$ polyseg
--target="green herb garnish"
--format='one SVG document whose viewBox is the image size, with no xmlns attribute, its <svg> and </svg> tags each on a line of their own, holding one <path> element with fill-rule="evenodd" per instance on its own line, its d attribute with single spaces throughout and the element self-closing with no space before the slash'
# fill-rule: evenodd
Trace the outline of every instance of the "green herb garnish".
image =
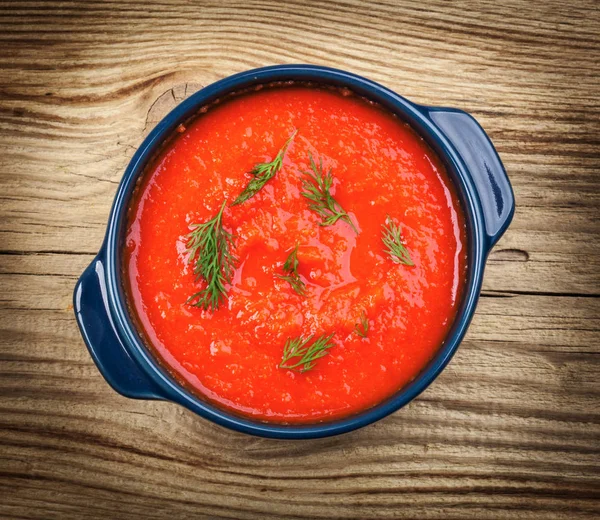
<svg viewBox="0 0 600 520">
<path fill-rule="evenodd" d="M 272 179 L 281 168 L 286 151 L 288 147 L 298 132 L 297 128 L 287 140 L 276 156 L 271 162 L 265 163 L 259 163 L 255 165 L 249 173 L 253 176 L 247 186 L 231 205 L 232 206 L 238 205 L 244 202 L 259 192 L 270 179 Z"/>
<path fill-rule="evenodd" d="M 383 232 L 382 240 L 384 244 L 388 248 L 386 251 L 393 261 L 399 264 L 401 263 L 412 267 L 414 264 L 407 249 L 402 242 L 400 228 L 391 219 L 388 214 L 385 222 L 382 226 L 384 231 Z"/>
<path fill-rule="evenodd" d="M 318 359 L 326 355 L 329 348 L 335 345 L 330 342 L 334 334 L 333 333 L 328 336 L 323 335 L 316 339 L 310 346 L 308 344 L 313 340 L 313 334 L 306 339 L 300 337 L 287 340 L 284 349 L 284 353 L 279 368 L 305 372 L 312 369 Z"/>
<path fill-rule="evenodd" d="M 321 218 L 320 226 L 326 226 L 333 225 L 337 220 L 341 219 L 348 223 L 358 235 L 358 231 L 347 213 L 333 197 L 330 192 L 333 182 L 333 177 L 331 171 L 331 167 L 325 174 L 321 156 L 318 167 L 309 151 L 310 168 L 313 172 L 307 171 L 301 172 L 308 177 L 303 180 L 303 190 L 300 194 L 310 201 L 309 208 L 317 213 Z"/>
<path fill-rule="evenodd" d="M 294 291 L 300 295 L 304 295 L 306 287 L 304 281 L 299 277 L 298 270 L 299 262 L 297 258 L 298 244 L 287 258 L 283 266 L 283 271 L 288 274 L 282 275 L 277 274 L 276 276 L 288 282 Z"/>
<path fill-rule="evenodd" d="M 236 259 L 231 252 L 234 236 L 223 228 L 222 217 L 226 202 L 225 200 L 216 216 L 207 222 L 193 225 L 192 230 L 187 236 L 187 242 L 186 247 L 189 253 L 189 263 L 195 262 L 194 271 L 197 281 L 202 279 L 208 284 L 205 288 L 189 297 L 186 303 L 206 310 L 210 309 L 214 312 L 226 297 L 226 291 L 225 284 L 231 283 L 231 279 Z"/>
<path fill-rule="evenodd" d="M 367 337 L 369 329 L 369 322 L 365 311 L 363 310 L 360 317 L 360 323 L 355 324 L 355 331 L 360 337 L 365 338 Z"/>
</svg>

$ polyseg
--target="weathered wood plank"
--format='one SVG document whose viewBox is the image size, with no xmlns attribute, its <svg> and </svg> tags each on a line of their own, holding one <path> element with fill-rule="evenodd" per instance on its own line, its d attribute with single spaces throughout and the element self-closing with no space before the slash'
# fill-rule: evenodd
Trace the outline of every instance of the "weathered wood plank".
<svg viewBox="0 0 600 520">
<path fill-rule="evenodd" d="M 190 514 L 194 506 L 215 517 L 224 497 L 232 494 L 240 499 L 239 511 L 230 503 L 229 515 L 239 518 L 288 517 L 289 501 L 295 509 L 291 519 L 301 516 L 355 518 L 397 517 L 398 506 L 428 518 L 443 518 L 449 506 L 458 518 L 470 512 L 484 518 L 505 505 L 510 510 L 518 495 L 521 515 L 544 511 L 551 518 L 561 518 L 561 502 L 586 493 L 589 498 L 578 502 L 576 513 L 593 512 L 597 481 L 587 474 L 594 465 L 600 418 L 598 407 L 597 368 L 589 363 L 590 348 L 598 355 L 586 334 L 598 332 L 599 299 L 563 298 L 558 308 L 554 297 L 512 296 L 508 307 L 503 298 L 483 298 L 467 338 L 451 365 L 432 387 L 405 410 L 368 429 L 338 439 L 301 443 L 254 440 L 220 429 L 171 404 L 131 401 L 116 395 L 101 378 L 79 340 L 70 309 L 40 310 L 38 320 L 30 321 L 30 310 L 0 310 L 0 331 L 7 340 L 0 353 L 4 376 L 0 382 L 0 395 L 4 395 L 0 426 L 5 432 L 0 442 L 10 450 L 4 477 L 15 478 L 23 495 L 12 498 L 15 508 L 26 495 L 48 489 L 69 491 L 69 503 L 83 507 L 90 493 L 98 492 L 98 475 L 102 476 L 100 489 L 112 500 L 127 504 L 131 512 L 161 518 L 160 510 L 147 511 L 148 502 L 168 503 L 167 510 Z M 42 494 L 42 517 L 52 513 L 52 494 Z M 27 338 L 29 349 L 16 355 L 14 347 Z M 52 478 L 35 468 L 52 462 Z M 361 497 L 355 508 L 344 508 L 348 497 Z M 497 494 L 504 498 L 489 504 L 482 497 Z M 262 501 L 250 508 L 258 486 Z M 170 488 L 182 478 L 194 485 Z M 425 492 L 428 497 L 428 509 L 418 507 Z M 466 495 L 469 499 L 456 504 L 449 497 Z M 103 505 L 89 510 L 91 515 L 103 515 Z M 58 514 L 67 515 L 64 502 L 58 502 Z M 28 460 L 27 479 L 19 462 Z M 59 292 L 63 277 L 58 277 L 53 291 Z M 343 464 L 339 460 L 340 449 L 345 455 Z M 18 302 L 26 307 L 28 296 Z M 506 333 L 500 341 L 497 329 Z M 493 468 L 493 476 L 481 470 Z"/>
</svg>

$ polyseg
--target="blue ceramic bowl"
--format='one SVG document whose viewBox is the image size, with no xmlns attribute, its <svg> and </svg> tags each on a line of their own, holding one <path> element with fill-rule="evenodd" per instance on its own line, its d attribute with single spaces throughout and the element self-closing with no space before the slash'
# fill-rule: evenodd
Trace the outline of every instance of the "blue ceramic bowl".
<svg viewBox="0 0 600 520">
<path fill-rule="evenodd" d="M 495 149 L 481 126 L 467 113 L 454 109 L 420 106 L 409 101 L 383 86 L 351 73 L 324 67 L 308 65 L 283 65 L 252 70 L 231 76 L 206 87 L 180 104 L 162 120 L 143 142 L 128 165 L 115 197 L 104 242 L 96 258 L 80 277 L 74 292 L 74 309 L 81 332 L 92 357 L 107 382 L 122 395 L 132 398 L 169 400 L 179 404 L 207 419 L 234 430 L 265 437 L 296 439 L 317 438 L 348 432 L 372 423 L 401 408 L 422 392 L 440 373 L 450 360 L 464 336 L 475 310 L 482 282 L 485 261 L 490 250 L 510 224 L 514 211 L 514 198 L 509 180 Z M 444 343 L 431 361 L 412 382 L 378 405 L 344 419 L 307 425 L 281 425 L 250 420 L 219 408 L 188 391 L 163 369 L 144 345 L 129 315 L 121 277 L 121 258 L 127 211 L 134 188 L 147 163 L 179 124 L 195 114 L 200 107 L 229 93 L 255 85 L 287 80 L 306 81 L 349 88 L 356 93 L 379 103 L 408 123 L 426 140 L 443 161 L 460 197 L 466 217 L 468 240 L 468 262 L 467 287 L 455 321 Z"/>
</svg>

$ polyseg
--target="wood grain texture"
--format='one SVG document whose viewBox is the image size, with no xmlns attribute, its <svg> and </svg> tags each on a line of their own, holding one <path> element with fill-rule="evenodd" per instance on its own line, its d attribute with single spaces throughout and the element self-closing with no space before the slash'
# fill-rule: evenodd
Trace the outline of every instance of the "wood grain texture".
<svg viewBox="0 0 600 520">
<path fill-rule="evenodd" d="M 457 1 L 418 2 L 206 1 L 1 2 L 0 13 L 0 517 L 29 519 L 180 518 L 298 519 L 303 518 L 525 519 L 600 518 L 600 407 L 599 403 L 600 233 L 600 9 L 597 2 Z M 278 63 L 319 63 L 363 74 L 422 104 L 455 106 L 473 113 L 492 138 L 509 172 L 518 204 L 513 225 L 490 255 L 481 300 L 469 334 L 449 367 L 425 393 L 403 410 L 370 427 L 336 438 L 302 442 L 282 442 L 252 438 L 219 428 L 170 403 L 127 400 L 112 391 L 95 368 L 78 333 L 70 304 L 74 283 L 101 244 L 110 205 L 122 172 L 141 139 L 172 106 L 203 86 L 243 69 Z"/>
</svg>

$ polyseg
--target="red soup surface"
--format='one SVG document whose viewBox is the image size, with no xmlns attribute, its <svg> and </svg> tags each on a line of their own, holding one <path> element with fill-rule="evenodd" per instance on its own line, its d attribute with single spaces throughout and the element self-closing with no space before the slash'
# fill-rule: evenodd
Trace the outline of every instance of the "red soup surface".
<svg viewBox="0 0 600 520">
<path fill-rule="evenodd" d="M 129 302 L 145 340 L 166 368 L 184 385 L 220 406 L 253 419 L 281 423 L 309 423 L 347 416 L 374 406 L 414 379 L 441 346 L 451 326 L 461 297 L 466 271 L 465 222 L 455 191 L 438 157 L 410 127 L 380 107 L 347 92 L 298 85 L 264 89 L 237 95 L 209 108 L 177 134 L 148 169 L 131 206 L 126 242 L 125 263 Z M 191 226 L 213 219 L 226 200 L 221 224 L 233 235 L 233 253 L 237 260 L 227 295 L 217 310 L 199 308 L 186 303 L 190 296 L 206 287 L 204 279 L 196 279 L 186 246 Z M 326 226 L 302 194 L 310 153 L 333 177 L 330 193 L 348 215 L 358 234 L 345 219 Z M 287 339 L 334 334 L 330 346 L 308 371 L 280 368 Z M 280 170 L 256 194 L 240 205 L 230 206 L 253 177 L 249 173 L 256 164 L 272 161 L 294 130 L 298 131 L 285 153 Z M 383 226 L 388 218 L 400 228 L 402 240 L 414 265 L 393 262 L 382 241 Z M 297 245 L 298 275 L 306 287 L 304 295 L 297 294 L 286 280 L 280 278 L 285 260 Z"/>
</svg>

